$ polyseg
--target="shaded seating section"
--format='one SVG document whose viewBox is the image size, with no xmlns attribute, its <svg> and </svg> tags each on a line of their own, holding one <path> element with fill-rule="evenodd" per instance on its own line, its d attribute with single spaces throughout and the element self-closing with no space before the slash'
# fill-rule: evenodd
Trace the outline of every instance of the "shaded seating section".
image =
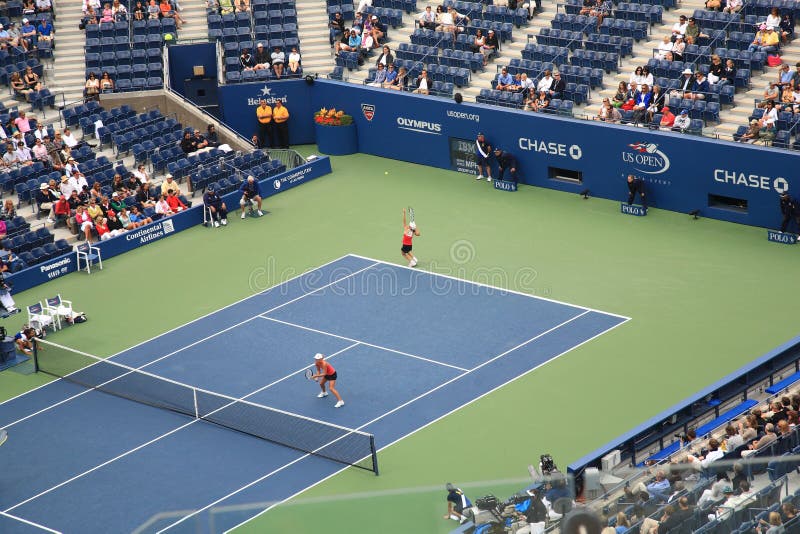
<svg viewBox="0 0 800 534">
<path fill-rule="evenodd" d="M 263 43 L 267 52 L 272 53 L 276 47 L 281 49 L 287 58 L 294 46 L 302 54 L 297 28 L 297 16 L 294 0 L 256 0 L 251 2 L 250 12 L 220 14 L 213 10 L 206 11 L 209 30 L 209 38 L 219 41 L 223 47 L 224 55 L 225 79 L 226 83 L 233 83 L 271 80 L 276 79 L 272 69 L 260 69 L 256 71 L 244 71 L 239 60 L 243 50 L 247 49 L 254 54 L 258 43 Z M 283 77 L 302 77 L 302 61 L 297 73 L 291 73 L 288 68 L 284 70 Z"/>
<path fill-rule="evenodd" d="M 174 19 L 165 17 L 161 19 L 108 22 L 97 24 L 86 24 L 85 29 L 85 75 L 87 79 L 92 72 L 99 78 L 106 71 L 115 83 L 114 92 L 163 88 L 163 49 L 165 41 L 177 38 L 177 27 Z"/>
</svg>

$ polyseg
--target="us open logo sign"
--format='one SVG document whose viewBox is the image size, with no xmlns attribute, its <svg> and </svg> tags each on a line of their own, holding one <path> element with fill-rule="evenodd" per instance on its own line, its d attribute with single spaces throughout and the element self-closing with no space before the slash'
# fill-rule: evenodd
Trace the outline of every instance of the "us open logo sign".
<svg viewBox="0 0 800 534">
<path fill-rule="evenodd" d="M 374 117 L 375 113 L 375 105 L 361 103 L 361 109 L 364 116 L 368 121 L 372 121 Z"/>
</svg>

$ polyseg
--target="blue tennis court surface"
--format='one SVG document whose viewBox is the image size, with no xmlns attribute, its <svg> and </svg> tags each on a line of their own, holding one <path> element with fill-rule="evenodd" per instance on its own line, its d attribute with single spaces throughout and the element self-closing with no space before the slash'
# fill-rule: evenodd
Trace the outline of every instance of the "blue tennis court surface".
<svg viewBox="0 0 800 534">
<path fill-rule="evenodd" d="M 350 255 L 117 354 L 113 361 L 189 385 L 373 434 L 379 450 L 545 363 L 627 321 L 626 317 L 502 290 Z M 0 426 L 9 430 L 9 440 L 0 451 L 0 532 L 223 532 L 339 471 L 344 465 L 177 413 L 144 405 L 59 380 L 0 405 Z M 337 386 L 347 405 L 335 410 L 333 396 L 318 400 L 319 387 L 302 376 L 317 351 L 327 354 L 339 375 Z M 364 470 L 364 487 L 367 491 L 375 476 Z"/>
</svg>

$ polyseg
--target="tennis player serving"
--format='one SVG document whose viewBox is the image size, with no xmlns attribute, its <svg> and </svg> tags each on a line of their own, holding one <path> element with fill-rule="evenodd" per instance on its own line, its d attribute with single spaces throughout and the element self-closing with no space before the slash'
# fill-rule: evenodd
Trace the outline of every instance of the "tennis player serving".
<svg viewBox="0 0 800 534">
<path fill-rule="evenodd" d="M 401 251 L 404 258 L 409 261 L 408 267 L 415 267 L 418 262 L 417 258 L 412 254 L 412 241 L 415 236 L 420 236 L 420 232 L 416 225 L 415 221 L 413 219 L 407 223 L 406 220 L 406 210 L 403 208 L 403 234 Z"/>
<path fill-rule="evenodd" d="M 337 403 L 335 404 L 335 408 L 340 408 L 345 404 L 335 387 L 337 377 L 337 373 L 335 369 L 329 362 L 325 361 L 323 354 L 317 353 L 314 358 L 315 368 L 317 372 L 311 378 L 315 380 L 319 379 L 319 384 L 323 392 L 317 394 L 318 398 L 323 398 L 328 396 L 326 389 L 326 384 L 329 384 L 329 389 L 337 399 Z"/>
</svg>

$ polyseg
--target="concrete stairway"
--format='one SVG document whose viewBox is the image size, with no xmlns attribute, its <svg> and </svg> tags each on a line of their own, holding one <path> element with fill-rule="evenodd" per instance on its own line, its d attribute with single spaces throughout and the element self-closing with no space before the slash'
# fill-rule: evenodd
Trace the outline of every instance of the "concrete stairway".
<svg viewBox="0 0 800 534">
<path fill-rule="evenodd" d="M 53 93 L 63 92 L 66 104 L 81 99 L 85 78 L 85 56 L 84 52 L 85 38 L 84 31 L 79 29 L 78 25 L 81 18 L 81 3 L 67 0 L 54 0 L 54 8 L 57 14 L 57 19 L 53 22 L 56 31 L 54 55 L 57 59 L 54 63 L 51 79 L 45 81 Z M 60 99 L 56 103 L 61 104 Z"/>
<path fill-rule="evenodd" d="M 322 76 L 333 70 L 333 61 L 332 50 L 329 43 L 328 18 L 325 2 L 320 0 L 297 0 L 296 7 L 298 18 L 298 34 L 301 45 L 301 55 L 304 74 L 318 74 Z"/>
</svg>

